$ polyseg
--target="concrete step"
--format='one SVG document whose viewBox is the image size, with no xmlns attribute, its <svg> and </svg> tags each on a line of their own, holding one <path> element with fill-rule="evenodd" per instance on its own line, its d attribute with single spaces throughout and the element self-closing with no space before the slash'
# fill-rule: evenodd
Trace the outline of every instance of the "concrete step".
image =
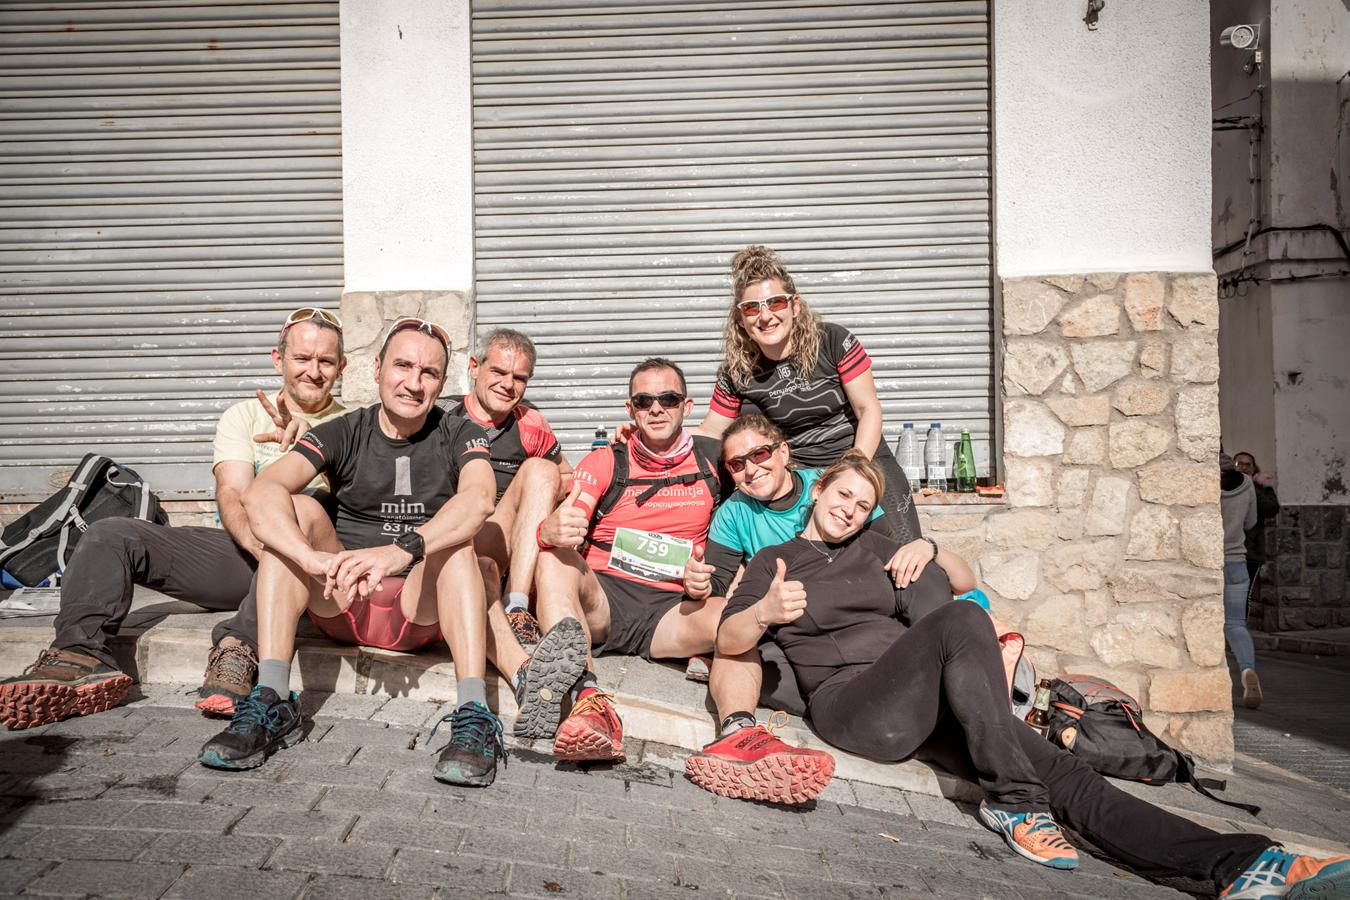
<svg viewBox="0 0 1350 900">
<path fill-rule="evenodd" d="M 438 703 L 454 700 L 456 685 L 452 662 L 445 646 L 413 654 L 337 644 L 324 637 L 306 619 L 301 625 L 292 677 L 292 690 L 408 698 Z M 600 686 L 614 693 L 627 736 L 695 752 L 714 740 L 715 716 L 705 685 L 685 680 L 682 666 L 649 662 L 635 657 L 608 656 L 595 659 Z M 141 682 L 152 684 L 198 684 L 201 680 L 214 624 L 231 614 L 210 612 L 144 588 L 136 588 L 132 611 L 111 648 L 121 668 Z M 838 778 L 959 801 L 977 802 L 984 796 L 977 786 L 921 762 L 881 763 L 830 748 L 798 718 L 794 717 L 777 733 L 788 743 L 832 752 Z M 1324 854 L 1350 852 L 1334 834 L 1306 834 L 1293 829 L 1300 821 L 1296 814 L 1281 815 L 1278 821 L 1254 822 L 1229 816 L 1227 809 L 1202 798 L 1182 786 L 1154 787 L 1120 783 L 1121 787 L 1184 816 L 1220 831 L 1260 831 L 1291 846 Z M 0 618 L 0 678 L 20 674 L 52 640 L 52 617 Z M 487 679 L 490 705 L 506 720 L 515 718 L 514 692 L 490 669 Z M 1280 796 L 1294 809 L 1300 804 L 1287 785 L 1262 786 L 1254 799 L 1244 778 L 1241 790 L 1235 782 L 1230 792 L 1236 798 L 1265 804 Z M 761 721 L 767 720 L 769 710 L 758 710 Z"/>
</svg>

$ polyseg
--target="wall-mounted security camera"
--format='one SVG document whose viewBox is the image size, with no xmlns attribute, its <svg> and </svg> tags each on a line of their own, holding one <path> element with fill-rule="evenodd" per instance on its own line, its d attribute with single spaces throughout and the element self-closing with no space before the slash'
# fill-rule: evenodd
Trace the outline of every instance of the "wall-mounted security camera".
<svg viewBox="0 0 1350 900">
<path fill-rule="evenodd" d="M 1239 24 L 1223 29 L 1219 41 L 1221 46 L 1230 47 L 1241 50 L 1255 50 L 1259 48 L 1260 32 L 1260 24 Z"/>
</svg>

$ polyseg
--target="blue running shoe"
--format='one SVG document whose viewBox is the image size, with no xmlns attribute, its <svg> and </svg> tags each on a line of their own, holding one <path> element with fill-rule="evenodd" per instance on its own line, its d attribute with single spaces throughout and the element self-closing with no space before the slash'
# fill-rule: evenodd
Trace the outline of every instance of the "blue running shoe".
<svg viewBox="0 0 1350 900">
<path fill-rule="evenodd" d="M 292 691 L 287 699 L 283 699 L 272 689 L 259 685 L 254 688 L 245 700 L 237 704 L 231 721 L 227 728 L 203 745 L 198 762 L 209 767 L 230 770 L 252 769 L 262 765 L 270 754 L 281 748 L 291 746 L 303 739 L 302 720 L 298 705 L 298 695 Z"/>
<path fill-rule="evenodd" d="M 1078 865 L 1078 854 L 1064 837 L 1060 828 L 1048 812 L 1010 812 L 993 808 L 986 802 L 982 802 L 978 813 L 983 824 L 1002 836 L 1010 848 L 1025 858 L 1042 865 L 1058 869 L 1072 869 Z"/>
<path fill-rule="evenodd" d="M 503 727 L 498 717 L 480 703 L 472 701 L 462 705 L 442 718 L 432 730 L 432 737 L 441 724 L 448 720 L 451 724 L 451 736 L 433 768 L 433 778 L 444 783 L 472 786 L 488 786 L 495 778 L 498 758 L 505 760 L 506 754 L 502 739 Z"/>
<path fill-rule="evenodd" d="M 1321 859 L 1291 853 L 1272 845 L 1230 885 L 1219 896 L 1224 900 L 1344 900 L 1350 897 L 1350 855 Z"/>
</svg>

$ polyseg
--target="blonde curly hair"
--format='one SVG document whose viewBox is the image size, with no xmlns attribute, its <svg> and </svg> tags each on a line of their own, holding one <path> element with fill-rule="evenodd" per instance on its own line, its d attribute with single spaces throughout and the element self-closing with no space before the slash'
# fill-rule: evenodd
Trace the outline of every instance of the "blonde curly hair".
<svg viewBox="0 0 1350 900">
<path fill-rule="evenodd" d="M 721 370 L 736 388 L 744 388 L 754 375 L 762 355 L 760 349 L 746 330 L 737 305 L 747 288 L 762 281 L 772 279 L 782 283 L 786 292 L 798 300 L 798 310 L 792 324 L 789 359 L 799 374 L 805 375 L 814 370 L 819 356 L 822 333 L 822 320 L 797 293 L 795 281 L 774 250 L 762 245 L 752 245 L 736 253 L 731 262 L 732 302 L 724 328 L 724 359 Z"/>
</svg>

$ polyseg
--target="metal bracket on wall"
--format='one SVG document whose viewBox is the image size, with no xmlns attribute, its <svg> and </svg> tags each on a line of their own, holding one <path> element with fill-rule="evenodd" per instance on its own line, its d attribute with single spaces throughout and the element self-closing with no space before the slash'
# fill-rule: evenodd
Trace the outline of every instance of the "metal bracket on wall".
<svg viewBox="0 0 1350 900">
<path fill-rule="evenodd" d="M 1086 14 L 1083 20 L 1089 30 L 1097 30 L 1099 14 L 1105 5 L 1105 0 L 1088 0 Z"/>
</svg>

